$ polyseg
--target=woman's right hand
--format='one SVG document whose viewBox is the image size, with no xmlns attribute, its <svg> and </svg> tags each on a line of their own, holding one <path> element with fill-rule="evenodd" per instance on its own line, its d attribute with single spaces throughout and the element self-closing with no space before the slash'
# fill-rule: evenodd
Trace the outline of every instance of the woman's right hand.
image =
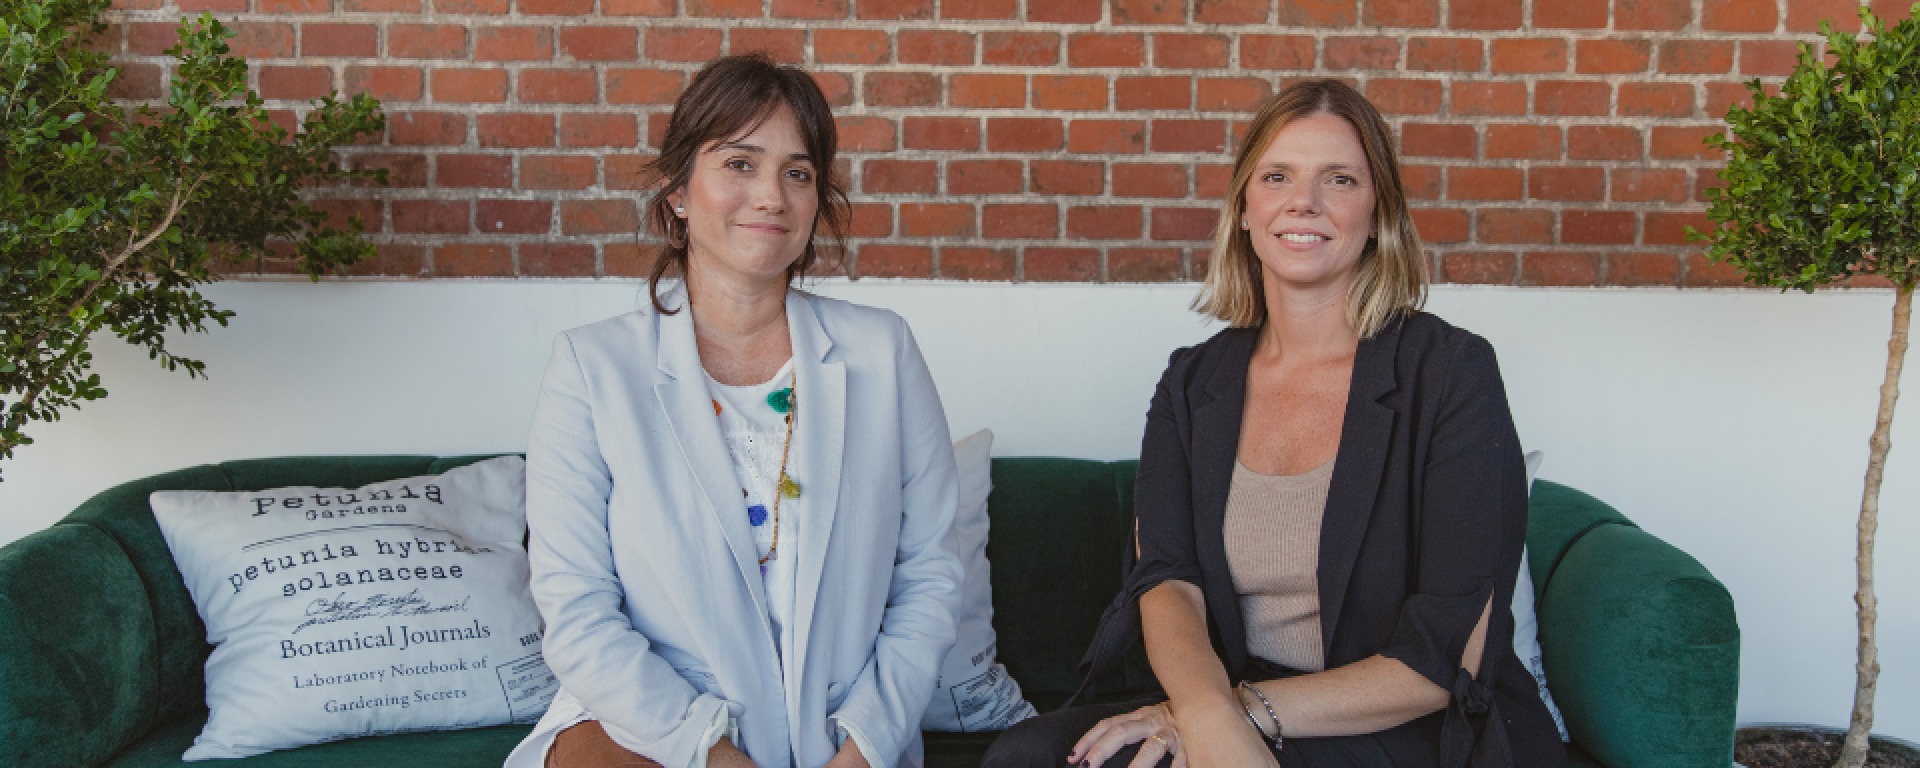
<svg viewBox="0 0 1920 768">
<path fill-rule="evenodd" d="M 1161 703 L 1101 720 L 1077 742 L 1068 758 L 1070 764 L 1099 768 L 1118 751 L 1131 744 L 1143 744 L 1127 768 L 1151 768 L 1170 752 L 1173 756 L 1172 768 L 1187 768 L 1188 762 L 1178 731 L 1168 709 Z"/>
<path fill-rule="evenodd" d="M 1227 705 L 1215 710 L 1183 713 L 1179 728 L 1185 736 L 1187 764 L 1195 768 L 1278 768 L 1278 762 L 1264 740 L 1264 734 L 1256 732 L 1241 710 Z"/>
</svg>

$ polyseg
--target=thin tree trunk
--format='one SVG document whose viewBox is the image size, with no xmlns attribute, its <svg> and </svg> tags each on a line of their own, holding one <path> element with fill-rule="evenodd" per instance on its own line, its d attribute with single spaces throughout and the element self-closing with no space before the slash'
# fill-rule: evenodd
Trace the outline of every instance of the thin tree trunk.
<svg viewBox="0 0 1920 768">
<path fill-rule="evenodd" d="M 1870 455 L 1858 525 L 1857 595 L 1859 633 L 1856 690 L 1851 722 L 1836 768 L 1862 768 L 1868 756 L 1879 668 L 1875 638 L 1877 607 L 1873 576 L 1873 552 L 1877 523 L 1879 495 L 1887 456 L 1891 448 L 1890 434 L 1898 393 L 1898 383 L 1907 349 L 1914 284 L 1910 281 L 1897 286 L 1887 361 L 1876 424 L 1870 443 Z"/>
</svg>

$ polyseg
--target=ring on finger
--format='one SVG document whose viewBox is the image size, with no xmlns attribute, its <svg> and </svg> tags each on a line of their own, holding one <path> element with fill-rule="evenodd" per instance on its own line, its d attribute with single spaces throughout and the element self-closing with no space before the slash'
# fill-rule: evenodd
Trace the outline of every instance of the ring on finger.
<svg viewBox="0 0 1920 768">
<path fill-rule="evenodd" d="M 1151 735 L 1151 738 L 1160 743 L 1167 754 L 1173 754 L 1174 750 L 1170 743 L 1157 733 Z"/>
</svg>

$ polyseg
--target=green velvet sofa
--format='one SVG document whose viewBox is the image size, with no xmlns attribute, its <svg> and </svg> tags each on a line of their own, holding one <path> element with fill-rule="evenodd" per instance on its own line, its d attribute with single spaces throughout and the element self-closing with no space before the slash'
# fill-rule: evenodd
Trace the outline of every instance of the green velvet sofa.
<svg viewBox="0 0 1920 768">
<path fill-rule="evenodd" d="M 127 483 L 96 495 L 54 526 L 0 548 L 0 766 L 175 766 L 204 721 L 202 666 L 209 650 L 201 623 L 146 503 L 156 489 L 254 490 L 291 485 L 351 487 L 394 478 L 439 472 L 483 457 L 382 456 L 263 459 L 194 467 Z M 1696 560 L 1639 529 L 1608 506 L 1575 490 L 1542 480 L 1533 489 L 1528 539 L 1548 678 L 1572 733 L 1574 765 L 1723 767 L 1731 764 L 1738 669 L 1738 631 L 1729 594 Z M 1058 706 L 1076 687 L 1076 666 L 1103 609 L 1120 586 L 1119 559 L 1130 518 L 1135 463 L 1035 458 L 995 459 L 990 545 L 1000 657 L 1042 712 Z M 507 726 L 465 731 L 395 735 L 331 743 L 235 761 L 249 768 L 324 766 L 498 766 L 528 726 Z M 927 734 L 929 767 L 975 766 L 994 734 Z M 1153 684 L 1142 652 L 1102 686 L 1104 695 L 1120 696 Z"/>
</svg>

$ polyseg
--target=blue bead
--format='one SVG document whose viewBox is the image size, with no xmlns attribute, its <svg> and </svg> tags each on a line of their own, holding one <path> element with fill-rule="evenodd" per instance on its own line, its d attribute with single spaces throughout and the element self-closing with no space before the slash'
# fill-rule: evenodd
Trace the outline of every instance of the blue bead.
<svg viewBox="0 0 1920 768">
<path fill-rule="evenodd" d="M 768 515 L 768 511 L 764 505 L 757 504 L 749 506 L 748 511 L 750 524 L 757 527 L 765 523 Z"/>
</svg>

